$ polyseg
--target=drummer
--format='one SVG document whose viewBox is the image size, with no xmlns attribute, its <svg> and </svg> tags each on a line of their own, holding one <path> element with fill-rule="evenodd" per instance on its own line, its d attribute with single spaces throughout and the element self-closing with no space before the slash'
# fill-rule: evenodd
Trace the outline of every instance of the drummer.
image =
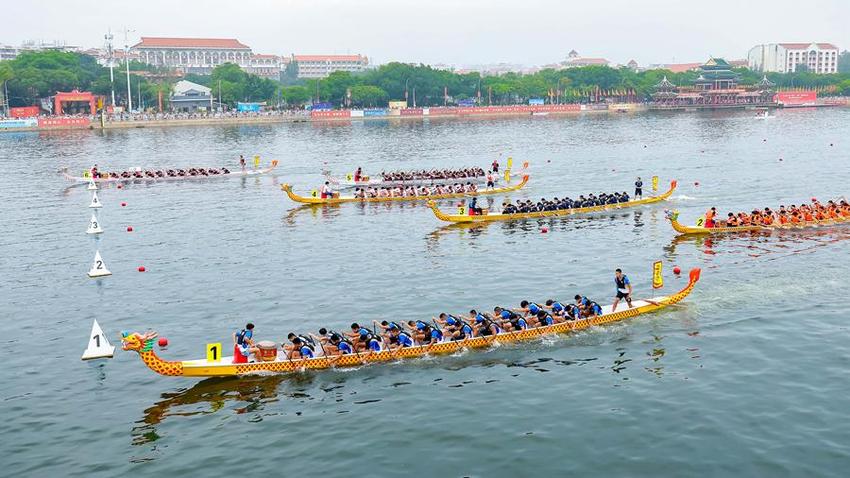
<svg viewBox="0 0 850 478">
<path fill-rule="evenodd" d="M 233 363 L 247 363 L 250 361 L 256 361 L 256 358 L 259 354 L 259 349 L 254 342 L 253 337 L 254 323 L 247 323 L 244 329 L 233 334 L 234 348 Z"/>
</svg>

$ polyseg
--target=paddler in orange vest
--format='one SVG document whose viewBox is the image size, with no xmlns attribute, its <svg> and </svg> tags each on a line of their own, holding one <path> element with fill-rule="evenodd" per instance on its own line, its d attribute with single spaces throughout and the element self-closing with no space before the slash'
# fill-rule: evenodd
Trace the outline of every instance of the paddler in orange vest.
<svg viewBox="0 0 850 478">
<path fill-rule="evenodd" d="M 738 223 L 737 219 L 734 214 L 730 212 L 727 216 L 726 223 L 726 227 L 737 227 Z"/>
<path fill-rule="evenodd" d="M 712 206 L 712 208 L 705 212 L 705 218 L 704 227 L 711 228 L 715 227 L 716 208 Z"/>
<path fill-rule="evenodd" d="M 773 214 L 770 208 L 766 207 L 765 209 L 764 207 L 764 212 L 762 215 L 762 224 L 766 226 L 770 226 L 773 224 L 774 220 Z"/>
</svg>

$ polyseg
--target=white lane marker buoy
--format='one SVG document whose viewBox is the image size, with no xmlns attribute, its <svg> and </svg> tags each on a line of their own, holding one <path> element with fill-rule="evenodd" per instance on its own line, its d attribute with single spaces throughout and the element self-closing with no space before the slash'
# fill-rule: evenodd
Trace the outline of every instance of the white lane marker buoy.
<svg viewBox="0 0 850 478">
<path fill-rule="evenodd" d="M 89 338 L 88 345 L 82 356 L 82 360 L 88 360 L 102 358 L 112 358 L 113 356 L 115 347 L 110 344 L 95 318 L 93 323 L 92 330 Z"/>
<path fill-rule="evenodd" d="M 100 202 L 96 191 L 94 191 L 93 194 L 91 202 L 89 206 L 89 208 L 101 208 L 102 206 L 101 202 Z"/>
<path fill-rule="evenodd" d="M 87 187 L 87 190 L 97 190 L 98 188 L 96 183 L 93 177 L 90 177 L 89 183 Z"/>
<path fill-rule="evenodd" d="M 98 251 L 96 251 L 95 257 L 93 262 L 92 267 L 88 273 L 88 276 L 93 278 L 107 276 L 111 275 L 111 273 L 106 267 Z"/>
<path fill-rule="evenodd" d="M 86 232 L 88 234 L 98 234 L 103 233 L 103 229 L 102 229 L 97 217 L 93 212 L 92 214 L 90 224 Z"/>
</svg>

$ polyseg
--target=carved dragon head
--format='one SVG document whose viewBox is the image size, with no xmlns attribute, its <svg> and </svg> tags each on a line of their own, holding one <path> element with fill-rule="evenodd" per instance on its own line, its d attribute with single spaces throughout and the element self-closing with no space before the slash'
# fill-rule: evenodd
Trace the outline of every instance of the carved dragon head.
<svg viewBox="0 0 850 478">
<path fill-rule="evenodd" d="M 143 334 L 134 332 L 133 333 L 125 332 L 122 333 L 122 348 L 126 351 L 133 350 L 139 353 L 146 352 L 152 350 L 154 340 L 157 336 L 156 332 L 151 331 Z"/>
</svg>

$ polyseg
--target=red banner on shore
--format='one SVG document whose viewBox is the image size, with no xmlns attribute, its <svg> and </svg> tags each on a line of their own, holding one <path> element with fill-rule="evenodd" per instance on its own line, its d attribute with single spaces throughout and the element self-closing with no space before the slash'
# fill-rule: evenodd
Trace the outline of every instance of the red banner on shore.
<svg viewBox="0 0 850 478">
<path fill-rule="evenodd" d="M 401 109 L 400 111 L 400 115 L 403 116 L 422 116 L 423 114 L 423 109 L 421 108 L 407 108 L 405 109 Z"/>
<path fill-rule="evenodd" d="M 790 91 L 788 92 L 780 92 L 775 95 L 775 101 L 785 105 L 791 105 L 814 104 L 817 100 L 817 91 Z"/>
<path fill-rule="evenodd" d="M 351 118 L 350 110 L 323 110 L 319 111 L 311 111 L 311 118 Z"/>
<path fill-rule="evenodd" d="M 39 128 L 62 127 L 76 126 L 77 127 L 87 127 L 91 125 L 91 121 L 87 118 L 67 117 L 62 117 L 54 118 L 47 117 L 43 118 L 38 118 L 38 124 Z"/>
<path fill-rule="evenodd" d="M 40 110 L 39 106 L 29 106 L 25 107 L 13 107 L 9 109 L 9 115 L 14 118 L 22 118 L 35 117 L 39 115 Z"/>
</svg>

